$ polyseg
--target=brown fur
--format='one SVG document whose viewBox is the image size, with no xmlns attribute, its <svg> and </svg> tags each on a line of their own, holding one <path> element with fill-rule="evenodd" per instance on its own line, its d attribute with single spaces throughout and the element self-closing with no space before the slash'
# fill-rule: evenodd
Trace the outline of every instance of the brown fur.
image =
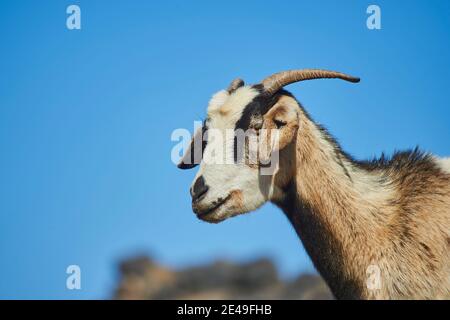
<svg viewBox="0 0 450 320">
<path fill-rule="evenodd" d="M 228 175 L 224 167 L 202 166 L 198 174 L 210 179 L 210 198 L 193 204 L 194 212 L 204 221 L 218 223 L 228 218 L 254 210 L 269 200 L 281 207 L 294 226 L 313 262 L 337 298 L 350 299 L 445 299 L 450 297 L 450 159 L 442 160 L 417 150 L 397 153 L 390 159 L 383 157 L 375 161 L 363 162 L 354 160 L 344 152 L 327 131 L 313 121 L 291 94 L 284 90 L 268 95 L 261 86 L 242 87 L 242 81 L 233 81 L 236 88 L 231 96 L 222 91 L 213 97 L 208 108 L 208 116 L 213 127 L 224 129 L 253 129 L 251 137 L 259 136 L 259 144 L 255 149 L 246 136 L 245 160 L 249 160 L 241 180 L 239 174 L 240 166 L 234 166 Z M 262 174 L 268 163 L 276 168 L 275 174 Z M 180 168 L 190 168 L 196 165 L 187 164 L 182 160 Z M 279 162 L 272 156 L 279 151 Z M 239 145 L 234 141 L 235 151 Z"/>
<path fill-rule="evenodd" d="M 352 160 L 323 129 L 314 123 L 304 110 L 300 108 L 296 137 L 280 153 L 280 169 L 275 178 L 275 184 L 282 191 L 273 201 L 282 208 L 291 221 L 311 258 L 337 298 L 352 299 L 417 299 L 450 298 L 450 174 L 439 167 L 431 156 L 416 151 L 396 155 L 393 159 L 362 163 Z M 368 272 L 370 265 L 380 269 L 381 283 L 380 288 L 368 289 L 367 283 L 369 276 Z M 292 97 L 283 97 L 285 102 L 296 103 Z"/>
</svg>

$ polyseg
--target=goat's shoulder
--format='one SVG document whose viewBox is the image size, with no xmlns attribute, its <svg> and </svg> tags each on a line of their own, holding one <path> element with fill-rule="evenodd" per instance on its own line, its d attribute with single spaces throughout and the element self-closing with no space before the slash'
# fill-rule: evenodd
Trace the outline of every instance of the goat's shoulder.
<svg viewBox="0 0 450 320">
<path fill-rule="evenodd" d="M 437 184 L 445 185 L 450 184 L 450 158 L 439 158 L 417 148 L 411 150 L 396 152 L 390 157 L 383 154 L 378 158 L 368 161 L 355 162 L 360 167 L 368 171 L 375 171 L 381 174 L 386 180 L 396 185 L 404 190 L 412 188 L 417 192 L 421 190 L 428 191 Z"/>
</svg>

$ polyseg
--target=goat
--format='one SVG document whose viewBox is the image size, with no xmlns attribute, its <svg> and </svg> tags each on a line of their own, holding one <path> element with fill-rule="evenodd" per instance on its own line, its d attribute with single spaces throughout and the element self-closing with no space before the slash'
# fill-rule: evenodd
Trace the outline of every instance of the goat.
<svg viewBox="0 0 450 320">
<path fill-rule="evenodd" d="M 297 100 L 282 87 L 295 82 L 323 78 L 336 78 L 357 83 L 360 79 L 338 72 L 314 69 L 283 71 L 273 75 L 256 85 L 245 85 L 241 79 L 234 80 L 228 88 L 215 94 L 208 104 L 208 115 L 200 134 L 205 141 L 199 151 L 205 153 L 217 143 L 204 134 L 210 129 L 223 130 L 252 129 L 257 133 L 264 129 L 274 130 L 278 135 L 278 146 L 272 145 L 270 152 L 279 154 L 277 169 L 270 175 L 261 175 L 262 166 L 239 162 L 224 165 L 207 163 L 200 158 L 200 167 L 191 188 L 193 210 L 201 220 L 217 223 L 233 216 L 253 211 L 269 200 L 281 208 L 291 222 L 316 268 L 325 280 L 336 298 L 341 299 L 444 299 L 450 296 L 450 159 L 441 159 L 418 149 L 395 153 L 392 157 L 360 162 L 344 152 L 334 138 L 321 126 L 316 123 Z M 195 138 L 178 166 L 182 169 L 194 168 L 199 162 L 192 163 Z M 238 150 L 237 140 L 229 137 L 223 143 L 227 149 Z M 376 273 L 375 286 L 370 283 Z"/>
</svg>

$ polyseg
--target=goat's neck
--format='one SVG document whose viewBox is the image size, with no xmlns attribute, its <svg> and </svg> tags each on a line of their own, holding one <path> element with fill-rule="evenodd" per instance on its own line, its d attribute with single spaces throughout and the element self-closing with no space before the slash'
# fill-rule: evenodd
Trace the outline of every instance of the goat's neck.
<svg viewBox="0 0 450 320">
<path fill-rule="evenodd" d="M 385 190 L 376 175 L 356 166 L 341 152 L 339 147 L 330 139 L 326 133 L 307 117 L 303 117 L 296 143 L 296 161 L 295 176 L 286 193 L 286 198 L 279 204 L 291 221 L 316 267 L 325 279 L 335 295 L 339 298 L 357 298 L 366 295 L 365 283 L 367 267 L 371 264 L 372 248 L 376 242 L 376 236 L 383 218 L 379 210 L 390 193 Z"/>
</svg>

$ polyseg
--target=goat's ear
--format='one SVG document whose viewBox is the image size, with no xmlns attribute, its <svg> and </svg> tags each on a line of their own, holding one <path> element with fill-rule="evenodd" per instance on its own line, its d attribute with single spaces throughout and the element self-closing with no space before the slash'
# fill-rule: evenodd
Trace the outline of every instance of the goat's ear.
<svg viewBox="0 0 450 320">
<path fill-rule="evenodd" d="M 180 169 L 190 169 L 195 167 L 201 162 L 203 150 L 204 149 L 203 140 L 204 127 L 198 129 L 193 137 L 189 146 L 183 156 L 180 162 L 177 166 Z"/>
<path fill-rule="evenodd" d="M 295 100 L 289 97 L 281 97 L 267 113 L 263 117 L 263 126 L 260 135 L 260 143 L 259 154 L 261 162 L 268 162 L 272 154 L 281 150 L 291 143 L 294 139 L 297 133 L 299 125 L 298 116 L 299 118 L 299 108 Z"/>
</svg>

